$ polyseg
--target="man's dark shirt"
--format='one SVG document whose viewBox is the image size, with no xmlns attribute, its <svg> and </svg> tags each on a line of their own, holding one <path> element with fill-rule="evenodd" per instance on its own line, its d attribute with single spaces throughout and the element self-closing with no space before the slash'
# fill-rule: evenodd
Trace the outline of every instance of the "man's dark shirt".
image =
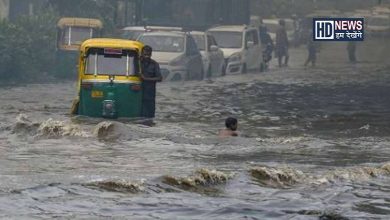
<svg viewBox="0 0 390 220">
<path fill-rule="evenodd" d="M 150 60 L 144 60 L 142 61 L 142 65 L 143 73 L 144 77 L 149 78 L 161 77 L 161 75 L 160 68 L 158 63 L 152 59 L 148 59 Z M 154 100 L 156 96 L 156 81 L 150 81 L 144 80 L 143 83 L 143 100 L 148 99 L 148 100 L 152 99 Z"/>
<path fill-rule="evenodd" d="M 286 30 L 284 27 L 279 27 L 277 31 L 276 32 L 276 41 L 275 43 L 277 48 L 287 48 L 288 46 L 288 42 L 289 44 Z"/>
</svg>

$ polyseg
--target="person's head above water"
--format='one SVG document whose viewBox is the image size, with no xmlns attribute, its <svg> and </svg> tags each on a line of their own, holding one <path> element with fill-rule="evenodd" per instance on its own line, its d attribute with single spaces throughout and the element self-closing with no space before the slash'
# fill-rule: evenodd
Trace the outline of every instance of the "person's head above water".
<svg viewBox="0 0 390 220">
<path fill-rule="evenodd" d="M 238 126 L 238 122 L 236 118 L 230 117 L 226 119 L 225 122 L 226 128 L 232 130 L 232 131 L 236 131 Z"/>
</svg>

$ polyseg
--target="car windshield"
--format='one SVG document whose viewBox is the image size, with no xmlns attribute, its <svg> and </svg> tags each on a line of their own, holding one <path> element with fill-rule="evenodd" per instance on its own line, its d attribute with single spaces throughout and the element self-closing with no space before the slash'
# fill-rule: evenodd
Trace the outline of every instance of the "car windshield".
<svg viewBox="0 0 390 220">
<path fill-rule="evenodd" d="M 95 49 L 93 48 L 88 51 L 88 55 L 86 61 L 86 67 L 85 74 L 104 75 L 115 75 L 119 76 L 134 75 L 136 74 L 136 64 L 135 60 L 136 56 L 136 52 L 132 51 L 117 49 Z"/>
<path fill-rule="evenodd" d="M 122 34 L 122 38 L 132 40 L 137 40 L 139 36 L 143 33 L 144 33 L 144 31 L 138 30 L 127 30 Z"/>
<path fill-rule="evenodd" d="M 198 48 L 200 51 L 204 51 L 205 49 L 205 39 L 204 35 L 192 35 L 196 43 Z"/>
<path fill-rule="evenodd" d="M 184 37 L 172 36 L 161 36 L 151 35 L 147 35 L 145 36 L 141 36 L 139 40 L 140 41 L 147 45 L 151 46 L 153 49 L 153 51 L 160 52 L 183 52 L 184 50 Z"/>
<path fill-rule="evenodd" d="M 64 38 L 63 36 L 64 44 L 67 45 L 72 45 L 76 44 L 77 45 L 81 45 L 82 42 L 88 39 L 92 38 L 93 34 L 93 30 L 92 28 L 78 27 L 67 27 L 64 32 Z"/>
<path fill-rule="evenodd" d="M 241 32 L 221 31 L 216 31 L 212 32 L 209 32 L 213 35 L 216 40 L 218 45 L 222 48 L 242 48 L 242 34 Z"/>
</svg>

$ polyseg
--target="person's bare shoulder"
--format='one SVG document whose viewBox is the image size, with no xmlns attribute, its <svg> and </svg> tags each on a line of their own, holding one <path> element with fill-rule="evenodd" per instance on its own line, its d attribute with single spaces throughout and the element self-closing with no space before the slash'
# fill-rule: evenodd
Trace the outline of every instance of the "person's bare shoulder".
<svg viewBox="0 0 390 220">
<path fill-rule="evenodd" d="M 225 130 L 221 130 L 218 135 L 218 136 L 223 138 L 226 137 L 234 137 L 238 136 L 238 133 L 237 132 L 224 129 Z"/>
</svg>

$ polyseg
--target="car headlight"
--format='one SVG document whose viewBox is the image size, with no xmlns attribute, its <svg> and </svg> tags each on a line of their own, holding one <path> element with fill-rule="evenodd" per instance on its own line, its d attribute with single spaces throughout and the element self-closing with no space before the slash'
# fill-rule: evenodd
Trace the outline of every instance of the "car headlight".
<svg viewBox="0 0 390 220">
<path fill-rule="evenodd" d="M 229 62 L 241 62 L 242 56 L 240 53 L 236 53 L 232 55 L 229 57 Z"/>
<path fill-rule="evenodd" d="M 172 66 L 178 66 L 183 65 L 183 57 L 181 56 L 179 56 L 169 62 L 169 65 Z"/>
</svg>

